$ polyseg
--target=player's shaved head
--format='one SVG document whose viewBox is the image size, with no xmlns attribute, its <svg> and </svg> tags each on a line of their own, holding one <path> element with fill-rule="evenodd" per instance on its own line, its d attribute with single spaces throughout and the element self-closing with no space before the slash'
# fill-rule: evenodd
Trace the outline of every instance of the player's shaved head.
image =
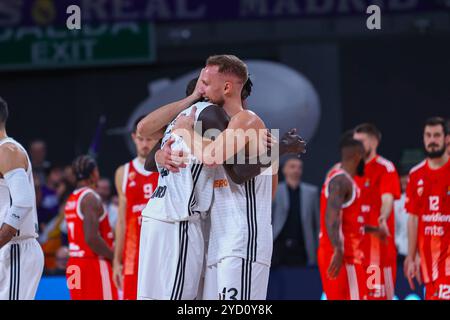
<svg viewBox="0 0 450 320">
<path fill-rule="evenodd" d="M 5 100 L 1 97 L 0 98 L 0 128 L 2 128 L 2 130 L 5 126 L 9 115 L 8 106 Z"/>
<path fill-rule="evenodd" d="M 365 160 L 364 155 L 365 153 L 364 146 L 361 141 L 355 139 L 347 134 L 343 134 L 345 135 L 341 139 L 340 145 L 341 155 L 341 161 L 342 165 L 346 167 L 352 171 L 359 176 L 364 176 Z"/>
<path fill-rule="evenodd" d="M 342 161 L 347 161 L 364 155 L 364 149 L 363 144 L 359 141 L 351 137 L 347 134 L 345 134 L 341 140 L 340 145 L 341 155 Z"/>
</svg>

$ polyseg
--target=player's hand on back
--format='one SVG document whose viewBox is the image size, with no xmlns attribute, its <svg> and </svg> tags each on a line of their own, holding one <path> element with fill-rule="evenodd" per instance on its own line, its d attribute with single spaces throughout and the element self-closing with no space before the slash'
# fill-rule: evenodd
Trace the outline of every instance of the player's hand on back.
<svg viewBox="0 0 450 320">
<path fill-rule="evenodd" d="M 173 130 L 174 134 L 177 131 L 185 129 L 185 130 L 189 130 L 193 129 L 195 120 L 195 115 L 197 110 L 198 109 L 194 106 L 188 116 L 183 114 L 176 118 L 175 125 L 174 125 Z"/>
<path fill-rule="evenodd" d="M 180 171 L 179 168 L 185 168 L 186 166 L 188 154 L 187 154 L 182 151 L 172 151 L 171 147 L 175 140 L 171 137 L 166 143 L 162 149 L 157 151 L 155 155 L 155 159 L 158 165 L 163 167 L 173 173 L 177 173 Z"/>
</svg>

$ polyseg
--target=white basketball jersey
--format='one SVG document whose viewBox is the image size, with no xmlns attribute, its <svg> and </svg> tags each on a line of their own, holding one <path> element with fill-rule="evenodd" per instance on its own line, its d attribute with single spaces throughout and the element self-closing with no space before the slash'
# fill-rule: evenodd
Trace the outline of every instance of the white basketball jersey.
<svg viewBox="0 0 450 320">
<path fill-rule="evenodd" d="M 163 168 L 158 168 L 160 174 L 157 187 L 142 214 L 143 217 L 148 217 L 168 222 L 183 221 L 193 219 L 197 219 L 209 210 L 212 203 L 214 175 L 216 169 L 208 168 L 201 163 L 191 154 L 190 161 L 186 168 L 180 168 L 180 172 L 174 174 Z M 175 120 L 170 123 L 166 130 L 162 142 L 161 147 L 162 149 L 171 136 L 175 141 L 172 145 L 172 150 L 184 150 L 189 152 L 189 149 L 181 137 L 171 133 L 175 122 L 178 117 L 183 114 L 188 116 L 193 106 L 197 107 L 195 118 L 195 122 L 203 110 L 213 104 L 205 102 L 198 102 L 180 113 Z"/>
<path fill-rule="evenodd" d="M 32 195 L 33 208 L 31 210 L 26 216 L 23 221 L 16 235 L 12 240 L 20 240 L 30 238 L 38 238 L 38 222 L 36 206 L 35 194 L 33 191 Z M 11 205 L 10 191 L 3 177 L 0 181 L 0 225 L 2 224 Z M 34 183 L 32 171 L 32 167 L 31 162 L 25 149 L 18 142 L 11 138 L 6 138 L 1 140 L 0 141 L 0 146 L 7 143 L 13 144 L 15 145 L 26 154 L 28 162 L 28 167 L 26 171 L 28 177 L 28 181 L 32 189 L 34 192 Z"/>
<path fill-rule="evenodd" d="M 207 262 L 208 266 L 214 265 L 224 258 L 229 257 L 238 257 L 270 266 L 272 256 L 273 240 L 271 219 L 272 193 L 272 176 L 268 174 L 262 174 L 241 185 L 236 184 L 227 176 L 224 167 L 219 167 L 216 171 L 214 186 L 214 197 L 211 209 L 211 226 Z"/>
</svg>

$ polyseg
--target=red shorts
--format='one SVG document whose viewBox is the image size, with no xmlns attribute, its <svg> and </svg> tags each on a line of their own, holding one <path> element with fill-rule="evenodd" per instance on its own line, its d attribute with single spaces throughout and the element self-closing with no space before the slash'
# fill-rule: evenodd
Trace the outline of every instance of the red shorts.
<svg viewBox="0 0 450 320">
<path fill-rule="evenodd" d="M 67 283 L 72 300 L 116 300 L 118 299 L 116 287 L 114 285 L 112 279 L 112 270 L 111 263 L 105 259 L 97 258 L 70 258 L 67 266 L 66 273 Z"/>
<path fill-rule="evenodd" d="M 381 266 L 373 266 L 365 267 L 365 271 L 368 294 L 367 300 L 393 300 L 395 292 L 396 274 L 397 269 L 397 265 L 395 262 L 394 264 Z"/>
<path fill-rule="evenodd" d="M 425 284 L 425 299 L 428 300 L 450 300 L 450 277 L 443 277 L 441 278 L 436 280 L 432 282 Z"/>
<path fill-rule="evenodd" d="M 364 268 L 359 264 L 352 264 L 344 263 L 336 279 L 330 279 L 327 272 L 333 255 L 333 252 L 328 252 L 319 249 L 318 254 L 319 271 L 320 271 L 323 288 L 328 300 L 366 300 L 367 296 L 365 281 L 365 275 Z"/>
<path fill-rule="evenodd" d="M 137 287 L 138 277 L 137 272 L 136 274 L 128 275 L 124 275 L 123 278 L 123 300 L 137 300 Z"/>
<path fill-rule="evenodd" d="M 138 276 L 139 256 L 139 252 L 134 250 L 124 250 L 123 257 L 124 257 L 123 266 L 123 300 L 137 300 L 137 290 Z"/>
</svg>

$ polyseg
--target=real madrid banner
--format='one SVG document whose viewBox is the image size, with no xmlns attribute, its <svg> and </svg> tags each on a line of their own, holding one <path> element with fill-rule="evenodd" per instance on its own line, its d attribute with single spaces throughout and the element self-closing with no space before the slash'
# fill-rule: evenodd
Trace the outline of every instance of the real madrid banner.
<svg viewBox="0 0 450 320">
<path fill-rule="evenodd" d="M 0 0 L 0 27 L 12 27 L 10 26 L 65 24 L 67 7 L 71 5 L 78 5 L 81 9 L 83 22 L 95 23 L 133 21 L 152 21 L 161 22 L 210 20 L 225 19 L 229 20 L 259 18 L 293 18 L 331 16 L 335 16 L 364 13 L 369 5 L 374 4 L 378 5 L 384 13 L 399 13 L 429 10 L 450 10 L 450 2 L 445 0 L 234 0 L 218 1 L 208 0 Z"/>
<path fill-rule="evenodd" d="M 0 0 L 0 70 L 13 70 L 31 68 L 40 68 L 92 66 L 113 64 L 150 63 L 155 61 L 156 52 L 154 24 L 163 22 L 239 20 L 288 18 L 299 19 L 321 17 L 336 17 L 344 15 L 364 14 L 369 4 L 378 4 L 384 13 L 398 13 L 428 10 L 450 10 L 450 1 L 432 0 L 230 0 L 223 1 L 203 0 Z M 71 16 L 67 8 L 75 6 L 79 9 L 80 30 L 69 30 L 66 23 Z"/>
</svg>

